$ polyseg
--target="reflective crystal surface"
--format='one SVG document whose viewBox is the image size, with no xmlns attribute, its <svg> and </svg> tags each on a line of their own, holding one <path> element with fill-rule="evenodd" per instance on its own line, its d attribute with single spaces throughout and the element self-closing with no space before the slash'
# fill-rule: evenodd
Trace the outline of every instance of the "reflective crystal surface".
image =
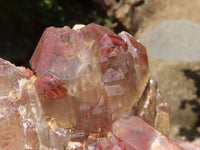
<svg viewBox="0 0 200 150">
<path fill-rule="evenodd" d="M 0 58 L 0 149 L 29 149 L 52 150 L 140 150 L 149 150 L 188 149 L 195 150 L 200 146 L 167 138 L 169 126 L 169 107 L 160 94 L 156 82 L 150 79 L 147 56 L 145 47 L 128 33 L 124 32 L 117 34 L 107 28 L 94 24 L 90 24 L 86 26 L 80 25 L 76 26 L 72 29 L 66 26 L 62 28 L 49 27 L 44 32 L 30 61 L 32 71 L 23 67 L 17 67 Z"/>
</svg>

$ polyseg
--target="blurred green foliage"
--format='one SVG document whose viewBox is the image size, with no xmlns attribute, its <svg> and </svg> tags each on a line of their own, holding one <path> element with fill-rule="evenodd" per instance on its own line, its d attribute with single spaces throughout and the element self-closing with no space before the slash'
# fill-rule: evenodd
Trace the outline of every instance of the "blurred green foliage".
<svg viewBox="0 0 200 150">
<path fill-rule="evenodd" d="M 0 17 L 5 18 L 12 18 L 16 17 L 21 19 L 26 22 L 35 21 L 42 24 L 47 25 L 53 24 L 54 25 L 61 25 L 64 23 L 65 19 L 65 15 L 63 9 L 63 8 L 68 9 L 70 9 L 71 5 L 70 4 L 74 1 L 70 0 L 19 0 L 10 0 L 6 1 L 0 1 Z"/>
<path fill-rule="evenodd" d="M 105 19 L 106 17 L 106 13 L 98 12 L 100 9 L 93 5 L 93 1 L 91 0 L 1 0 L 0 3 L 0 18 L 4 18 L 5 19 L 9 18 L 14 20 L 19 19 L 25 23 L 30 22 L 35 22 L 39 24 L 42 24 L 46 26 L 51 26 L 49 25 L 57 26 L 72 25 L 76 23 L 83 23 L 96 22 L 109 27 L 111 22 L 107 19 Z"/>
</svg>

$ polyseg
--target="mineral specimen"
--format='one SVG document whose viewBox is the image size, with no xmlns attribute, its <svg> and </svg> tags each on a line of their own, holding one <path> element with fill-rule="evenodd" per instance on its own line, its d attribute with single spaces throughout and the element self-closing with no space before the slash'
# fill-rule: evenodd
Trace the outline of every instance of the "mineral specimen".
<svg viewBox="0 0 200 150">
<path fill-rule="evenodd" d="M 167 138 L 169 126 L 168 104 L 163 99 L 160 95 L 156 82 L 149 78 L 148 62 L 145 47 L 128 33 L 122 32 L 118 35 L 107 28 L 94 24 L 90 24 L 86 26 L 76 26 L 72 29 L 68 27 L 60 28 L 51 27 L 46 29 L 30 61 L 33 72 L 23 67 L 17 67 L 6 61 L 0 58 L 0 149 L 38 149 L 45 150 L 49 149 L 58 150 L 126 150 L 152 150 L 160 149 L 164 150 L 175 149 L 179 150 L 184 149 L 199 149 L 199 146 L 179 141 L 173 140 Z"/>
</svg>

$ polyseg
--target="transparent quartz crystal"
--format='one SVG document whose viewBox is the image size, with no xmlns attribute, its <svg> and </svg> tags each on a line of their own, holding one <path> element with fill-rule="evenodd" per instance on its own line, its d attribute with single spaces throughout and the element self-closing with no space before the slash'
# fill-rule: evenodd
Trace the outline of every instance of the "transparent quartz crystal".
<svg viewBox="0 0 200 150">
<path fill-rule="evenodd" d="M 44 32 L 40 40 L 30 61 L 32 71 L 23 67 L 18 67 L 0 58 L 0 149 L 29 149 L 52 150 L 116 150 L 120 149 L 127 150 L 133 149 L 138 150 L 160 149 L 164 150 L 173 149 L 189 149 L 194 150 L 199 148 L 199 146 L 167 138 L 169 126 L 169 106 L 162 98 L 156 83 L 149 76 L 149 72 L 148 61 L 145 47 L 138 41 L 129 34 L 124 31 L 118 34 L 105 27 L 94 24 L 90 24 L 86 26 L 79 25 L 72 29 L 66 26 L 62 28 L 49 27 Z"/>
<path fill-rule="evenodd" d="M 41 103 L 46 116 L 52 118 L 64 128 L 76 128 L 82 131 L 90 133 L 91 132 L 97 133 L 109 130 L 112 122 L 124 115 L 129 114 L 133 105 L 135 105 L 142 94 L 148 82 L 148 62 L 145 48 L 130 35 L 124 31 L 118 35 L 106 28 L 93 24 L 88 25 L 88 26 L 75 30 L 68 27 L 60 28 L 51 27 L 46 29 L 30 61 L 31 66 L 39 77 L 35 84 L 41 99 Z"/>
</svg>

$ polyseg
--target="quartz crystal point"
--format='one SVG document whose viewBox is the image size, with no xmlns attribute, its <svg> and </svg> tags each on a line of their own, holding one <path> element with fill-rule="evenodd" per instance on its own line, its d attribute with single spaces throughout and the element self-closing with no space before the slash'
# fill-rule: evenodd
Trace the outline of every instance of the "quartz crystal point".
<svg viewBox="0 0 200 150">
<path fill-rule="evenodd" d="M 45 30 L 30 61 L 32 71 L 23 67 L 17 67 L 0 58 L 0 149 L 10 150 L 17 149 L 64 150 L 158 150 L 156 149 L 165 150 L 173 149 L 180 150 L 195 150 L 200 149 L 199 146 L 188 143 L 167 138 L 169 126 L 169 107 L 160 94 L 156 82 L 150 79 L 147 56 L 145 47 L 128 33 L 124 32 L 117 34 L 107 28 L 94 24 L 90 24 L 86 26 L 76 26 L 72 29 L 68 27 L 58 28 L 50 27 Z"/>
<path fill-rule="evenodd" d="M 118 119 L 123 115 L 128 115 L 131 111 L 132 107 L 137 103 L 143 92 L 149 80 L 148 73 L 148 64 L 146 52 L 144 46 L 135 40 L 132 36 L 125 32 L 123 32 L 118 35 L 107 28 L 92 24 L 88 25 L 88 26 L 75 30 L 68 27 L 60 28 L 51 27 L 46 29 L 31 59 L 30 63 L 33 70 L 35 71 L 39 78 L 35 83 L 39 95 L 41 99 L 41 104 L 46 116 L 50 118 L 54 118 L 54 121 L 64 128 L 76 128 L 78 132 L 98 133 L 100 129 L 102 133 L 107 132 L 111 126 L 112 122 Z"/>
</svg>

